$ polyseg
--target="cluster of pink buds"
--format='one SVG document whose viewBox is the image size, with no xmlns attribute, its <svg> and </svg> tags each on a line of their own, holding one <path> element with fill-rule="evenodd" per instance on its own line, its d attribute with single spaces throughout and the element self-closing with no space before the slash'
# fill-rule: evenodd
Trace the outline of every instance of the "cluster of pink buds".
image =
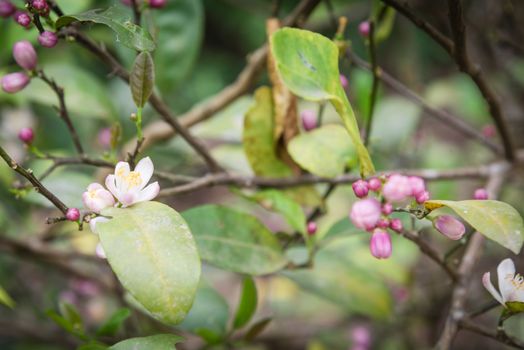
<svg viewBox="0 0 524 350">
<path fill-rule="evenodd" d="M 151 8 L 163 8 L 167 4 L 167 0 L 145 0 L 145 3 Z M 122 0 L 122 3 L 127 6 L 131 6 L 132 4 L 132 0 Z M 137 5 L 141 5 L 143 1 L 141 0 L 135 0 L 137 4 Z"/>
<path fill-rule="evenodd" d="M 413 176 L 409 177 L 397 174 L 386 177 L 382 180 L 378 178 L 372 178 L 367 181 L 363 180 L 357 180 L 351 185 L 355 194 L 360 200 L 353 204 L 350 214 L 350 218 L 352 222 L 356 227 L 372 233 L 370 244 L 370 249 L 373 256 L 379 259 L 384 259 L 390 257 L 392 250 L 391 239 L 387 231 L 387 229 L 397 232 L 401 232 L 403 228 L 401 220 L 397 218 L 391 218 L 389 217 L 393 210 L 393 203 L 404 202 L 407 198 L 412 198 L 420 205 L 429 199 L 429 193 L 426 189 L 425 183 L 422 178 Z M 374 193 L 374 197 L 369 196 L 370 193 Z"/>
<path fill-rule="evenodd" d="M 26 71 L 32 71 L 36 68 L 38 61 L 36 52 L 29 41 L 18 41 L 13 47 L 13 56 L 18 65 Z M 8 93 L 15 93 L 25 88 L 30 83 L 30 76 L 25 72 L 17 72 L 5 75 L 1 80 L 2 89 Z"/>
</svg>

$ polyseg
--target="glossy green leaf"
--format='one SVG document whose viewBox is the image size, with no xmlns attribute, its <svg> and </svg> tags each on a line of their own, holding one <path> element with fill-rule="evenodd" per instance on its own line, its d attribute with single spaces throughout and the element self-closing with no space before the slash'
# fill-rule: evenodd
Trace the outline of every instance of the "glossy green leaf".
<svg viewBox="0 0 524 350">
<path fill-rule="evenodd" d="M 425 201 L 425 207 L 429 210 L 433 210 L 442 207 L 448 207 L 467 222 L 480 233 L 515 253 L 519 253 L 524 242 L 524 225 L 522 217 L 513 207 L 506 203 L 492 200 L 470 200 L 458 201 L 436 200 Z"/>
<path fill-rule="evenodd" d="M 187 77 L 194 65 L 201 47 L 204 22 L 203 6 L 200 0 L 179 0 L 175 1 L 168 1 L 165 7 L 160 11 L 155 11 L 154 20 L 154 24 L 156 31 L 155 35 L 158 46 L 155 52 L 155 62 L 158 69 L 162 74 L 157 76 L 157 85 L 162 93 L 166 95 L 172 93 L 182 80 Z"/>
<path fill-rule="evenodd" d="M 126 308 L 121 308 L 114 312 L 109 319 L 104 322 L 99 328 L 96 333 L 99 336 L 114 336 L 118 331 L 122 325 L 131 314 L 130 310 Z"/>
<path fill-rule="evenodd" d="M 211 264 L 224 269 L 236 272 L 254 275 L 262 275 L 271 273 L 279 270 L 285 266 L 287 262 L 282 249 L 276 237 L 255 217 L 226 207 L 215 205 L 206 205 L 191 209 L 182 213 L 192 231 L 196 241 L 201 258 Z"/>
<path fill-rule="evenodd" d="M 142 202 L 127 208 L 108 208 L 101 213 L 105 216 L 112 217 L 110 221 L 97 224 L 97 228 L 102 246 L 106 254 L 109 263 L 122 284 L 139 303 L 154 317 L 167 324 L 177 324 L 182 321 L 192 306 L 200 276 L 200 261 L 194 240 L 185 221 L 175 210 L 161 203 L 155 202 Z"/>
<path fill-rule="evenodd" d="M 113 6 L 106 9 L 93 9 L 80 14 L 63 16 L 58 19 L 55 27 L 60 28 L 75 22 L 91 22 L 105 25 L 111 28 L 115 33 L 116 41 L 127 47 L 140 51 L 153 51 L 155 48 L 155 44 L 149 33 L 139 26 L 135 25 L 132 18 L 132 12 L 128 9 L 121 6 Z"/>
<path fill-rule="evenodd" d="M 144 350 L 148 349 L 155 350 L 171 350 L 176 349 L 175 345 L 180 342 L 184 340 L 184 338 L 173 334 L 161 334 L 145 337 L 133 338 L 122 341 L 114 345 L 109 348 L 111 350 Z"/>
<path fill-rule="evenodd" d="M 282 161 L 277 157 L 274 140 L 273 102 L 272 99 L 271 89 L 267 87 L 261 87 L 255 91 L 255 103 L 246 114 L 244 121 L 243 138 L 244 151 L 249 162 L 254 172 L 259 176 L 276 177 L 283 177 L 292 175 L 291 169 Z"/>
<path fill-rule="evenodd" d="M 143 108 L 152 94 L 155 82 L 155 69 L 153 60 L 151 54 L 148 52 L 141 52 L 136 58 L 130 76 L 130 86 L 133 99 L 137 108 Z"/>
<path fill-rule="evenodd" d="M 342 119 L 352 141 L 356 148 L 360 163 L 361 176 L 366 177 L 374 173 L 374 167 L 368 152 L 361 140 L 357 123 L 353 110 L 341 85 L 339 77 L 338 60 L 339 54 L 337 46 L 330 40 L 323 36 L 309 31 L 290 28 L 283 28 L 273 34 L 270 41 L 277 65 L 278 72 L 286 85 L 293 93 L 303 98 L 314 101 L 330 101 L 333 105 Z"/>
<path fill-rule="evenodd" d="M 15 302 L 10 296 L 4 288 L 0 286 L 0 303 L 10 308 L 12 308 L 15 306 Z"/>
<path fill-rule="evenodd" d="M 307 133 L 303 133 L 292 139 L 288 146 L 288 151 L 294 161 L 304 169 L 316 175 L 324 177 L 334 177 L 342 174 L 349 161 L 355 156 L 355 152 L 354 147 L 347 135 L 347 131 L 340 125 L 329 124 L 316 129 Z"/>
<path fill-rule="evenodd" d="M 243 281 L 243 286 L 240 301 L 234 318 L 233 327 L 236 329 L 242 328 L 244 326 L 248 323 L 254 314 L 256 310 L 258 301 L 256 285 L 252 277 L 245 277 Z"/>
</svg>

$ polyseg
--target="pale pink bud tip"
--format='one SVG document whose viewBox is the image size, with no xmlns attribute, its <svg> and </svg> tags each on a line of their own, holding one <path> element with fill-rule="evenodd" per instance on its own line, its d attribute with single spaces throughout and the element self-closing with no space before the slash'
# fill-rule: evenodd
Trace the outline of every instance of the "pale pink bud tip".
<svg viewBox="0 0 524 350">
<path fill-rule="evenodd" d="M 372 178 L 368 180 L 368 186 L 371 191 L 377 191 L 381 188 L 382 184 L 380 180 L 377 178 Z"/>
<path fill-rule="evenodd" d="M 392 252 L 392 246 L 391 239 L 388 233 L 384 230 L 376 229 L 373 234 L 370 241 L 370 249 L 371 253 L 375 258 L 380 259 L 386 259 L 390 257 Z"/>
<path fill-rule="evenodd" d="M 29 76 L 27 74 L 20 72 L 16 72 L 18 73 L 13 73 L 5 75 L 1 81 L 1 85 L 4 92 L 11 93 L 15 93 L 20 91 L 26 87 L 29 84 L 30 80 Z"/>
<path fill-rule="evenodd" d="M 352 207 L 350 214 L 350 218 L 353 224 L 358 228 L 366 230 L 370 230 L 375 228 L 381 216 L 381 208 L 380 204 L 376 199 L 372 198 L 368 198 L 357 201 Z"/>
<path fill-rule="evenodd" d="M 385 203 L 382 207 L 382 212 L 384 215 L 388 215 L 392 213 L 393 211 L 393 207 L 391 203 Z"/>
<path fill-rule="evenodd" d="M 19 139 L 23 142 L 27 144 L 29 144 L 33 141 L 34 137 L 34 133 L 32 129 L 33 128 L 25 128 L 21 129 L 18 135 Z"/>
<path fill-rule="evenodd" d="M 403 225 L 401 220 L 397 218 L 395 218 L 390 220 L 389 227 L 394 231 L 398 233 L 401 233 L 403 229 Z"/>
<path fill-rule="evenodd" d="M 387 180 L 383 187 L 382 192 L 387 201 L 392 202 L 402 202 L 408 197 L 412 195 L 412 189 L 411 184 L 408 178 L 404 176 L 397 174 L 393 174 Z"/>
<path fill-rule="evenodd" d="M 152 8 L 161 8 L 165 6 L 167 2 L 167 0 L 149 0 L 149 6 Z"/>
<path fill-rule="evenodd" d="M 479 188 L 475 190 L 474 195 L 474 199 L 479 200 L 487 200 L 488 198 L 488 194 L 485 188 Z"/>
<path fill-rule="evenodd" d="M 347 88 L 349 84 L 348 80 L 345 75 L 340 74 L 340 81 L 343 88 L 345 89 Z"/>
<path fill-rule="evenodd" d="M 44 32 L 40 34 L 38 38 L 38 42 L 44 47 L 48 48 L 52 48 L 57 45 L 58 39 L 58 38 L 56 34 L 52 32 L 48 31 L 44 31 Z"/>
<path fill-rule="evenodd" d="M 362 180 L 357 180 L 352 184 L 352 188 L 355 194 L 358 198 L 361 198 L 366 197 L 369 191 L 368 183 L 366 181 Z"/>
<path fill-rule="evenodd" d="M 447 237 L 453 240 L 458 240 L 462 238 L 465 233 L 465 227 L 463 223 L 454 217 L 449 215 L 442 215 L 433 220 L 433 224 L 436 229 Z"/>
<path fill-rule="evenodd" d="M 420 193 L 415 197 L 418 204 L 422 204 L 430 199 L 430 195 L 428 191 L 423 191 L 425 192 Z"/>
<path fill-rule="evenodd" d="M 80 217 L 80 213 L 79 209 L 75 208 L 69 208 L 66 213 L 66 216 L 67 220 L 72 221 L 78 221 Z"/>
<path fill-rule="evenodd" d="M 48 9 L 48 5 L 46 1 L 44 0 L 33 0 L 32 5 L 35 9 L 40 10 L 38 11 L 46 10 Z"/>
<path fill-rule="evenodd" d="M 25 41 L 18 41 L 13 47 L 13 56 L 18 65 L 23 68 L 27 70 L 32 70 L 36 68 L 37 64 L 37 55 L 35 50 L 32 45 L 29 41 L 23 40 Z"/>
<path fill-rule="evenodd" d="M 16 12 L 16 8 L 10 1 L 6 0 L 0 0 L 0 17 L 5 18 L 6 18 L 12 15 Z"/>
<path fill-rule="evenodd" d="M 370 22 L 368 21 L 364 21 L 360 23 L 358 28 L 360 35 L 364 37 L 368 37 L 370 32 Z"/>
<path fill-rule="evenodd" d="M 24 27 L 28 27 L 31 23 L 31 19 L 29 15 L 27 13 L 23 12 L 18 12 L 20 13 L 15 14 L 14 18 L 17 23 Z"/>
<path fill-rule="evenodd" d="M 489 125 L 485 125 L 482 129 L 482 133 L 484 137 L 489 138 L 496 136 L 496 129 L 494 125 L 490 124 Z"/>
<path fill-rule="evenodd" d="M 354 344 L 355 345 L 360 346 L 366 348 L 366 349 L 370 347 L 371 343 L 371 336 L 369 328 L 365 326 L 357 326 L 351 330 L 351 337 Z"/>
<path fill-rule="evenodd" d="M 316 233 L 317 229 L 317 224 L 315 222 L 311 221 L 312 222 L 308 222 L 307 227 L 307 231 L 309 235 L 314 235 Z"/>
<path fill-rule="evenodd" d="M 317 118 L 316 113 L 310 110 L 304 110 L 301 114 L 302 125 L 303 125 L 304 130 L 309 131 L 316 128 L 317 126 Z"/>
</svg>

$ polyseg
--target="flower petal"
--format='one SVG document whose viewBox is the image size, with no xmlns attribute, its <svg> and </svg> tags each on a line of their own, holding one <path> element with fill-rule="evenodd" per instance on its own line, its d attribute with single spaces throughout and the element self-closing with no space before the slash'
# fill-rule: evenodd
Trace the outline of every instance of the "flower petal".
<svg viewBox="0 0 524 350">
<path fill-rule="evenodd" d="M 158 182 L 154 182 L 143 189 L 143 190 L 138 193 L 138 197 L 135 201 L 136 204 L 138 202 L 149 201 L 155 198 L 158 194 L 160 190 L 160 188 Z"/>
<path fill-rule="evenodd" d="M 98 223 L 105 222 L 109 221 L 109 219 L 105 217 L 99 216 L 94 218 L 93 218 L 89 221 L 89 225 L 92 232 L 96 234 L 96 224 Z"/>
<path fill-rule="evenodd" d="M 98 183 L 92 183 L 87 187 L 87 191 L 94 191 L 100 189 L 104 189 L 102 185 Z"/>
<path fill-rule="evenodd" d="M 137 164 L 134 170 L 134 171 L 139 173 L 142 180 L 142 188 L 148 183 L 152 176 L 154 171 L 154 166 L 149 156 L 145 158 L 141 159 Z"/>
<path fill-rule="evenodd" d="M 120 189 L 122 188 L 122 183 L 128 175 L 130 171 L 130 168 L 129 163 L 125 162 L 118 162 L 115 168 L 114 176 L 115 176 L 116 187 Z"/>
<path fill-rule="evenodd" d="M 487 290 L 497 301 L 503 305 L 505 305 L 501 295 L 499 293 L 495 288 L 491 281 L 490 276 L 490 272 L 486 272 L 483 276 L 482 278 L 482 282 L 484 286 Z"/>
<path fill-rule="evenodd" d="M 115 175 L 114 175 L 111 174 L 106 177 L 105 184 L 109 191 L 119 200 L 120 200 L 121 194 L 120 196 L 120 192 L 116 185 L 116 180 Z"/>
<path fill-rule="evenodd" d="M 497 266 L 497 271 L 499 290 L 505 303 L 507 300 L 508 302 L 508 297 L 514 292 L 515 288 L 514 284 L 512 283 L 515 273 L 515 266 L 512 260 L 508 258 L 504 260 Z"/>
</svg>

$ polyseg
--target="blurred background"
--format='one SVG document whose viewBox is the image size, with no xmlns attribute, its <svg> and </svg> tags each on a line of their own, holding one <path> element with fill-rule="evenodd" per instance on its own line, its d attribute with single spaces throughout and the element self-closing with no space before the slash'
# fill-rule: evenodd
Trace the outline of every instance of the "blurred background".
<svg viewBox="0 0 524 350">
<path fill-rule="evenodd" d="M 246 349 L 429 349 L 440 334 L 450 299 L 450 279 L 409 241 L 394 236 L 394 256 L 385 262 L 370 257 L 367 234 L 353 229 L 346 216 L 355 198 L 349 186 L 339 186 L 326 204 L 327 213 L 319 219 L 319 237 L 325 241 L 316 258 L 314 269 L 284 272 L 256 279 L 260 299 L 255 320 L 271 318 L 269 325 L 252 343 L 241 346 Z M 45 218 L 57 214 L 47 201 L 34 192 L 15 190 L 18 177 L 2 162 L 0 176 L 0 283 L 14 299 L 17 307 L 0 309 L 0 349 L 73 349 L 76 341 L 55 325 L 45 313 L 64 301 L 75 305 L 88 329 L 94 329 L 121 306 L 118 287 L 106 288 L 112 280 L 111 272 L 95 254 L 97 239 L 88 229 L 79 232 L 74 224 L 45 225 Z M 144 21 L 158 43 L 155 58 L 158 92 L 178 115 L 232 83 L 246 64 L 246 57 L 266 42 L 265 21 L 272 14 L 273 0 L 170 0 L 164 9 L 145 14 Z M 380 84 L 369 148 L 378 170 L 413 168 L 449 169 L 486 164 L 497 159 L 488 149 L 428 115 L 420 106 Z M 398 13 L 390 34 L 377 48 L 378 65 L 433 106 L 461 117 L 494 142 L 499 142 L 485 102 L 470 78 L 460 72 L 444 50 Z M 61 41 L 55 49 L 38 48 L 39 63 L 65 89 L 67 103 L 84 145 L 92 156 L 116 157 L 108 145 L 106 129 L 118 123 L 122 129 L 121 146 L 136 134 L 129 117 L 134 109 L 128 86 L 116 77 L 90 53 L 75 43 Z M 498 93 L 515 142 L 524 147 L 524 1 L 513 0 L 463 0 L 471 57 L 480 64 L 493 89 Z M 32 126 L 36 132 L 35 146 L 57 156 L 74 154 L 67 130 L 55 112 L 56 95 L 40 81 L 33 81 L 29 87 L 16 95 L 0 94 L 0 142 L 13 157 L 40 174 L 51 165 L 48 161 L 31 159 L 16 135 L 22 127 Z M 200 349 L 204 343 L 193 332 L 204 325 L 220 332 L 237 305 L 241 288 L 241 276 L 204 265 L 203 284 L 189 318 L 181 327 L 188 340 L 179 349 Z M 244 113 L 253 104 L 252 90 L 269 82 L 264 71 L 253 89 L 207 121 L 192 127 L 192 132 L 204 140 L 220 163 L 229 170 L 252 175 L 241 144 Z M 358 34 L 358 24 L 370 16 L 371 1 L 330 0 L 331 8 L 322 1 L 303 27 L 333 37 L 333 17 L 346 16 L 349 21 L 346 32 L 353 53 L 368 62 L 369 58 L 364 40 Z M 161 199 L 180 212 L 204 203 L 221 203 L 254 213 L 274 232 L 291 231 L 282 218 L 236 195 L 226 187 L 217 187 Z M 181 175 L 202 176 L 207 168 L 180 137 L 154 145 L 145 152 L 161 170 Z M 67 166 L 59 168 L 43 182 L 69 206 L 82 207 L 81 195 L 89 183 L 103 178 L 105 171 L 85 166 Z M 361 124 L 365 123 L 372 81 L 372 75 L 347 59 L 341 61 L 341 72 L 349 78 L 348 94 Z M 508 251 L 491 242 L 486 242 L 486 253 L 474 270 L 467 309 L 474 311 L 492 300 L 481 285 L 480 277 L 509 255 Z M 17 40 L 26 39 L 36 43 L 36 30 L 25 30 L 11 20 L 0 20 L 0 76 L 15 69 L 10 49 Z M 471 199 L 474 189 L 485 185 L 472 179 L 434 182 L 428 185 L 433 199 Z M 136 53 L 117 43 L 110 29 L 95 24 L 82 26 L 84 32 L 118 56 L 126 67 L 130 69 Z M 448 35 L 447 6 L 439 1 L 410 0 L 411 7 L 420 15 Z M 135 312 L 114 339 L 153 333 L 163 327 Z M 503 349 L 501 344 L 462 330 L 454 344 L 454 349 Z M 523 214 L 524 178 L 520 172 L 500 196 Z M 430 226 L 422 228 L 426 238 L 454 262 L 464 248 L 438 236 Z M 119 1 L 87 0 L 57 1 L 67 15 L 95 8 L 105 8 Z M 524 320 L 522 316 L 507 321 L 508 334 L 523 337 Z M 477 319 L 495 331 L 499 307 Z M 286 16 L 299 1 L 283 0 L 278 16 Z M 149 106 L 145 110 L 145 124 L 160 118 Z M 329 106 L 325 112 L 325 121 L 337 122 L 338 116 Z M 4 240 L 14 238 L 35 244 L 18 247 Z M 317 109 L 317 105 L 300 100 L 298 110 Z M 524 271 L 524 258 L 512 255 L 519 271 Z M 69 271 L 70 264 L 86 275 Z M 364 338 L 368 347 L 357 347 Z M 289 254 L 302 254 L 299 248 Z M 80 253 L 82 259 L 70 258 Z"/>
</svg>

